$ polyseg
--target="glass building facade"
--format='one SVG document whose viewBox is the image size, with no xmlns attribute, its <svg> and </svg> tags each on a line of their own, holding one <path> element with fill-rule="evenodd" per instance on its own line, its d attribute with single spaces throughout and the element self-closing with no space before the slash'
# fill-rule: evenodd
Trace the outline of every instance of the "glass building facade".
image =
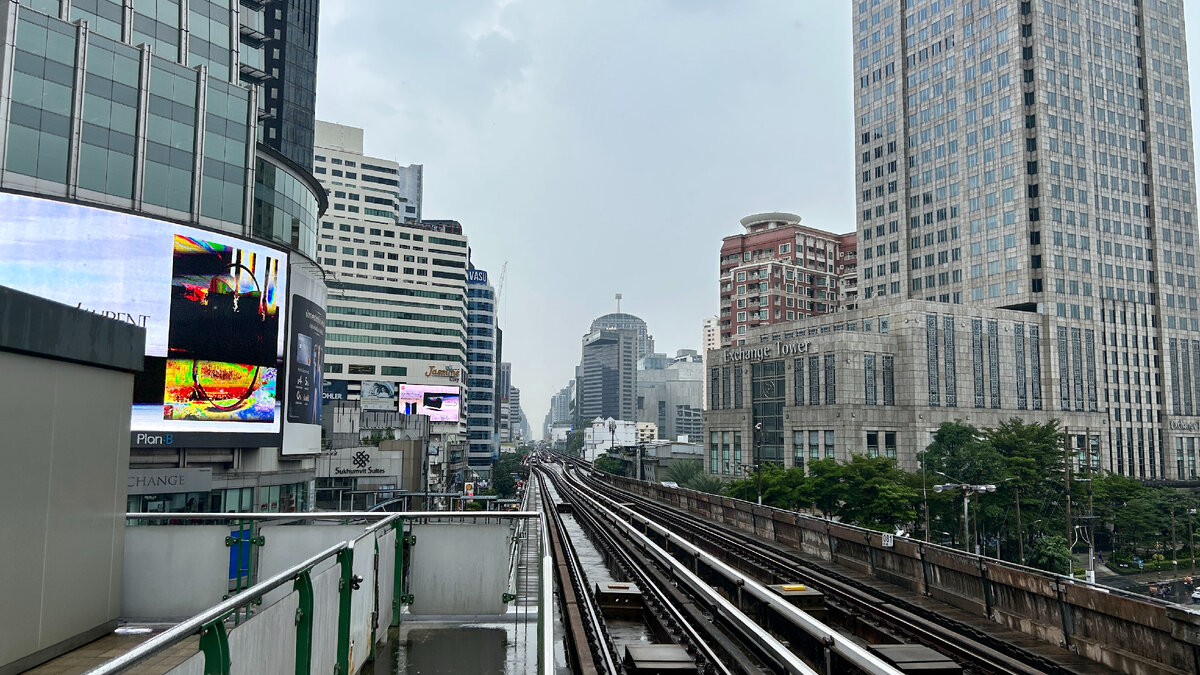
<svg viewBox="0 0 1200 675">
<path fill-rule="evenodd" d="M 498 398 L 496 394 L 497 368 L 496 321 L 495 290 L 490 284 L 469 282 L 467 286 L 467 364 L 468 406 L 467 415 L 468 437 L 468 468 L 477 473 L 483 471 L 489 472 L 493 461 L 498 458 L 498 443 L 495 431 Z"/>
</svg>

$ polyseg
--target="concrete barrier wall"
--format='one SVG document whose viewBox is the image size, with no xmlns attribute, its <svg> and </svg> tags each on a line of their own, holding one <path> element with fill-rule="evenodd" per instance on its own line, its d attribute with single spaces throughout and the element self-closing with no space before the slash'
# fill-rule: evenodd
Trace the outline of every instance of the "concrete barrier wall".
<svg viewBox="0 0 1200 675">
<path fill-rule="evenodd" d="M 1139 674 L 1200 673 L 1200 614 L 1182 606 L 1171 606 L 1078 581 L 912 539 L 895 537 L 893 547 L 883 547 L 880 533 L 819 518 L 724 497 L 607 475 L 602 478 L 615 486 L 672 505 L 719 523 L 774 541 L 810 556 L 867 574 L 917 594 L 926 595 L 963 610 L 1079 654 L 1124 673 Z"/>
</svg>

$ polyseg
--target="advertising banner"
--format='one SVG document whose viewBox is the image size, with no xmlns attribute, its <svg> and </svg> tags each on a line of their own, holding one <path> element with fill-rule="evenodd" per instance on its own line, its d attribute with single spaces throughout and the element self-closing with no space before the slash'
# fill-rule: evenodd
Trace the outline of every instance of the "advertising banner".
<svg viewBox="0 0 1200 675">
<path fill-rule="evenodd" d="M 457 387 L 445 386 L 401 384 L 399 388 L 400 410 L 401 414 L 411 414 L 428 415 L 433 422 L 449 422 L 458 423 L 460 416 L 460 393 Z"/>
<path fill-rule="evenodd" d="M 322 382 L 325 336 L 325 310 L 309 299 L 299 296 L 292 296 L 291 323 L 292 336 L 287 374 L 289 403 L 286 421 L 293 423 L 319 424 L 323 397 Z"/>
<path fill-rule="evenodd" d="M 131 427 L 134 446 L 205 445 L 268 443 L 280 434 L 282 413 L 276 386 L 285 344 L 281 323 L 286 308 L 287 266 L 284 252 L 223 234 L 102 209 L 0 193 L 0 284 L 145 328 L 147 334 L 145 371 L 136 376 Z M 228 434 L 247 434 L 236 441 Z"/>
<path fill-rule="evenodd" d="M 396 384 L 392 382 L 376 381 L 362 381 L 360 395 L 362 410 L 396 410 Z"/>
</svg>

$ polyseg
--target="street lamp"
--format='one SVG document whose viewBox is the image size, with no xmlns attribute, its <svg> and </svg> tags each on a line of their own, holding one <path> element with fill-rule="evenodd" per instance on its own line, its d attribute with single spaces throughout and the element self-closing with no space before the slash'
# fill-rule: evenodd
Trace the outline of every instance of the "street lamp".
<svg viewBox="0 0 1200 675">
<path fill-rule="evenodd" d="M 754 424 L 755 449 L 753 466 L 756 473 L 757 483 L 757 503 L 760 507 L 762 503 L 761 476 L 761 440 L 762 422 Z"/>
<path fill-rule="evenodd" d="M 610 419 L 608 423 L 608 427 L 610 431 L 610 445 L 609 452 L 615 451 L 615 432 L 617 425 L 615 419 Z"/>
<path fill-rule="evenodd" d="M 994 492 L 997 487 L 993 484 L 974 485 L 963 483 L 949 483 L 934 485 L 935 493 L 951 490 L 962 490 L 963 496 L 964 524 L 964 551 L 969 552 L 969 503 L 970 495 L 974 493 L 980 494 Z M 976 555 L 980 554 L 978 541 L 976 543 Z M 935 472 L 941 475 L 946 476 L 940 472 Z"/>
</svg>

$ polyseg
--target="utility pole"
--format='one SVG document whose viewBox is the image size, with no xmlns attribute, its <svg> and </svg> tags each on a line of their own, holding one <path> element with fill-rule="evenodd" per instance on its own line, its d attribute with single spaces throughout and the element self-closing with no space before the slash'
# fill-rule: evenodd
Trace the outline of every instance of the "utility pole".
<svg viewBox="0 0 1200 675">
<path fill-rule="evenodd" d="M 1071 482 L 1070 478 L 1071 468 L 1070 445 L 1070 433 L 1064 428 L 1064 471 L 1066 492 L 1065 495 L 1066 504 L 1065 511 L 1065 525 L 1069 552 L 1073 552 L 1073 526 L 1071 514 Z"/>
<path fill-rule="evenodd" d="M 1092 449 L 1090 429 L 1085 431 L 1086 454 L 1088 482 L 1088 537 L 1089 553 L 1087 579 L 1088 583 L 1095 583 L 1095 520 L 1093 499 L 1094 495 L 1094 473 L 1092 459 Z"/>
<path fill-rule="evenodd" d="M 1176 543 L 1175 516 L 1175 502 L 1172 498 L 1171 507 L 1171 538 L 1172 546 L 1171 551 L 1173 567 L 1173 571 L 1177 571 L 1178 562 L 1177 560 Z"/>
<path fill-rule="evenodd" d="M 754 464 L 757 476 L 757 502 L 760 507 L 762 504 L 761 474 L 761 449 L 762 423 L 760 422 L 755 424 L 754 428 L 755 438 L 755 451 Z"/>
<path fill-rule="evenodd" d="M 1197 511 L 1195 508 L 1189 508 L 1188 511 L 1189 538 L 1190 542 L 1191 566 L 1191 576 L 1195 577 L 1195 563 L 1196 559 L 1195 554 L 1195 545 L 1193 521 L 1193 517 Z"/>
<path fill-rule="evenodd" d="M 1019 496 L 1019 486 L 1014 486 L 1014 490 L 1016 505 L 1016 509 L 1018 533 L 1019 562 L 1023 565 L 1025 564 L 1024 548 L 1023 544 L 1024 538 L 1021 516 L 1021 510 Z"/>
</svg>

